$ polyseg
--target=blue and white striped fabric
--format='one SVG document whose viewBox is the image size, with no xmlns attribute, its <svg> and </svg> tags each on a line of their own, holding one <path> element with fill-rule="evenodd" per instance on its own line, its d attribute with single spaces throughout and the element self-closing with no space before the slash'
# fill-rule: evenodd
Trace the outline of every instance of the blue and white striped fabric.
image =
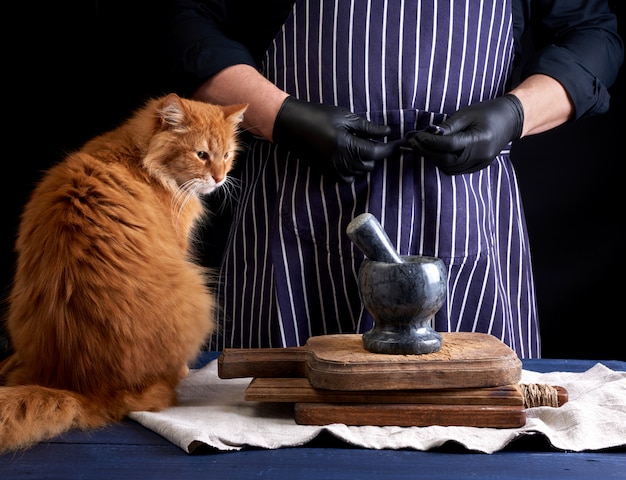
<svg viewBox="0 0 626 480">
<path fill-rule="evenodd" d="M 435 318 L 437 331 L 479 331 L 495 335 L 524 358 L 538 357 L 540 350 L 535 298 L 526 228 L 517 183 L 508 150 L 502 152 L 489 167 L 476 173 L 450 177 L 410 151 L 378 163 L 373 172 L 349 185 L 316 175 L 305 163 L 285 149 L 260 139 L 253 141 L 243 161 L 242 191 L 220 274 L 218 293 L 222 308 L 219 314 L 219 331 L 212 340 L 212 348 L 302 346 L 311 335 L 364 332 L 374 323 L 358 297 L 357 274 L 363 255 L 346 236 L 346 226 L 357 215 L 367 210 L 378 218 L 401 254 L 436 255 L 446 263 L 449 276 L 447 301 Z M 502 95 L 511 67 L 513 46 L 510 4 L 500 0 L 422 0 L 296 0 L 293 10 L 266 54 L 263 73 L 274 83 L 297 98 L 313 102 L 344 106 L 375 122 L 392 126 L 392 140 L 444 118 L 467 104 Z"/>
</svg>

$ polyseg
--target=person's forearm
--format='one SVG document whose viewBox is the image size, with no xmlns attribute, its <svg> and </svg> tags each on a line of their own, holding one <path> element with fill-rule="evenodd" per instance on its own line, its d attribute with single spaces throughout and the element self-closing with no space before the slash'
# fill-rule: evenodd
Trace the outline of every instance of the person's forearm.
<svg viewBox="0 0 626 480">
<path fill-rule="evenodd" d="M 194 99 L 216 104 L 225 105 L 239 103 L 248 103 L 249 107 L 246 111 L 243 126 L 246 130 L 272 141 L 272 133 L 276 117 L 283 102 L 288 95 L 262 76 L 256 69 L 248 65 L 234 65 L 223 70 L 202 84 L 193 94 Z"/>
<path fill-rule="evenodd" d="M 574 113 L 574 107 L 566 91 L 558 81 L 549 76 L 536 74 L 529 77 L 511 91 L 521 102 L 524 110 L 524 122 L 522 132 L 522 137 L 543 132 L 558 126 L 568 121 Z"/>
<path fill-rule="evenodd" d="M 271 141 L 275 118 L 284 100 L 288 95 L 266 79 L 253 67 L 246 65 L 235 65 L 223 70 L 201 85 L 194 93 L 193 98 L 217 104 L 250 103 L 243 124 L 244 128 Z M 567 93 L 560 83 L 551 77 L 544 75 L 532 75 L 510 92 L 518 97 L 524 107 L 524 124 L 521 136 L 537 134 L 558 126 L 569 120 L 573 113 L 573 106 Z"/>
</svg>

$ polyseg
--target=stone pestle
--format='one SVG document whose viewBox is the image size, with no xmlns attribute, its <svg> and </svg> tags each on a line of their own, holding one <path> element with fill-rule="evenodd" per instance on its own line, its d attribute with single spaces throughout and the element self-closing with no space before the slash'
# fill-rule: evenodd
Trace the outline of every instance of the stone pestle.
<svg viewBox="0 0 626 480">
<path fill-rule="evenodd" d="M 404 263 L 404 261 L 393 246 L 388 236 L 375 216 L 367 212 L 359 215 L 352 220 L 347 227 L 346 233 L 352 241 L 370 260 L 388 263 Z"/>
</svg>

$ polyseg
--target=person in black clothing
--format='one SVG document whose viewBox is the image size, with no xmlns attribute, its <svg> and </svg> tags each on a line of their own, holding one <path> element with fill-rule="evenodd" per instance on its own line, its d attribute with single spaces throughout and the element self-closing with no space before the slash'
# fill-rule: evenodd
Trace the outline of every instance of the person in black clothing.
<svg viewBox="0 0 626 480">
<path fill-rule="evenodd" d="M 280 1 L 272 2 L 175 0 L 169 31 L 170 53 L 183 93 L 204 101 L 222 104 L 245 102 L 250 104 L 244 124 L 251 135 L 240 161 L 242 187 L 220 269 L 220 329 L 211 347 L 257 347 L 302 345 L 313 334 L 364 332 L 372 327 L 372 317 L 361 307 L 356 276 L 363 257 L 345 236 L 345 227 L 353 217 L 366 210 L 378 217 L 400 253 L 439 256 L 448 266 L 448 301 L 437 314 L 434 328 L 439 331 L 481 331 L 497 336 L 524 358 L 541 355 L 533 276 L 524 216 L 510 153 L 511 141 L 608 110 L 610 88 L 623 61 L 623 43 L 617 32 L 616 19 L 606 1 L 521 1 L 460 5 L 443 2 L 384 2 Z M 528 31 L 534 46 L 530 54 L 521 39 Z"/>
</svg>

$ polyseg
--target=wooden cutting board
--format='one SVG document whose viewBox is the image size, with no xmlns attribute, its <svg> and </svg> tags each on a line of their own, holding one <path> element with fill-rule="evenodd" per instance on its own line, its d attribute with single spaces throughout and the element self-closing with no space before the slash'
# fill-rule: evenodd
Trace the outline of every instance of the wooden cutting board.
<svg viewBox="0 0 626 480">
<path fill-rule="evenodd" d="M 493 336 L 487 334 L 464 332 L 444 333 L 442 334 L 442 347 L 438 352 L 420 355 L 375 354 L 364 349 L 361 334 L 342 334 L 311 337 L 303 347 L 264 349 L 224 349 L 218 360 L 218 374 L 220 378 L 265 377 L 306 377 L 314 388 L 347 391 L 411 390 L 434 389 L 479 388 L 517 384 L 521 377 L 522 363 L 510 348 Z"/>
<path fill-rule="evenodd" d="M 437 425 L 442 426 L 459 426 L 501 428 L 516 428 L 524 426 L 526 422 L 526 410 L 519 406 L 495 405 L 497 406 L 481 405 L 397 404 L 392 405 L 382 404 L 336 404 L 314 403 L 297 403 L 294 407 L 295 422 L 302 425 L 327 425 L 335 423 L 339 423 L 351 426 L 378 426 L 421 427 Z"/>
<path fill-rule="evenodd" d="M 522 393 L 518 385 L 463 389 L 363 391 L 346 391 L 315 389 L 306 378 L 254 378 L 245 392 L 245 401 L 293 403 L 295 422 L 305 425 L 326 425 L 334 423 L 357 426 L 369 425 L 376 426 L 465 426 L 499 428 L 518 428 L 526 423 L 526 410 Z M 567 391 L 561 387 L 556 387 L 558 394 L 558 407 L 568 401 Z"/>
<path fill-rule="evenodd" d="M 458 405 L 483 405 L 524 406 L 524 401 L 522 393 L 518 385 L 506 385 L 494 387 L 447 389 L 409 390 L 365 391 L 349 391 L 318 389 L 314 388 L 306 378 L 254 378 L 246 390 L 244 399 L 248 401 L 287 403 L 346 403 L 369 404 L 435 404 Z M 558 394 L 558 402 L 559 406 L 567 402 L 568 397 L 567 392 L 563 387 L 555 387 Z"/>
<path fill-rule="evenodd" d="M 254 377 L 245 392 L 245 400 L 261 402 L 282 402 L 293 405 L 295 422 L 306 425 L 323 425 L 338 423 L 349 425 L 398 426 L 467 426 L 501 428 L 517 428 L 526 423 L 526 410 L 519 382 L 521 375 L 521 362 L 512 350 L 494 337 L 477 333 L 442 333 L 443 345 L 439 352 L 422 355 L 395 355 L 370 353 L 363 348 L 361 335 L 335 335 L 312 337 L 304 347 L 264 349 L 225 349 L 218 360 L 218 375 L 222 378 Z M 557 387 L 559 405 L 567 401 L 567 390 Z"/>
</svg>

